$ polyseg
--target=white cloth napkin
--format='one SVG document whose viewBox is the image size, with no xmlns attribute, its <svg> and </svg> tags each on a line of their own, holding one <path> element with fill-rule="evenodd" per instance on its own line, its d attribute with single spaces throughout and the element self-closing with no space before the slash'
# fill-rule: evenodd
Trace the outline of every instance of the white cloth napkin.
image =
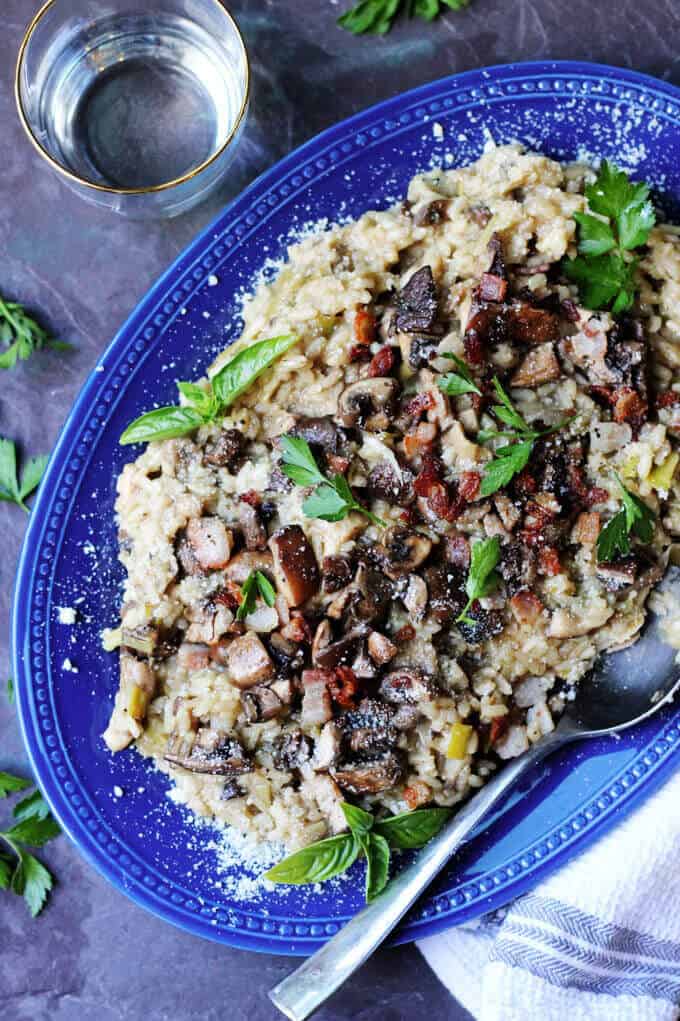
<svg viewBox="0 0 680 1021">
<path fill-rule="evenodd" d="M 475 922 L 420 941 L 418 946 L 435 973 L 477 1021 L 674 1021 L 680 1017 L 680 778 L 679 774 L 604 838 L 536 888 L 506 908 Z"/>
</svg>

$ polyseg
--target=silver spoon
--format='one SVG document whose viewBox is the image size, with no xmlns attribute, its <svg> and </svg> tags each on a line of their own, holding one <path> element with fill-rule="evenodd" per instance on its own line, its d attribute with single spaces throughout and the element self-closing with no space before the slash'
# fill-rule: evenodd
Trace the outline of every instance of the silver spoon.
<svg viewBox="0 0 680 1021">
<path fill-rule="evenodd" d="M 677 651 L 664 640 L 662 619 L 650 610 L 643 634 L 637 643 L 628 649 L 602 657 L 589 677 L 581 681 L 576 699 L 570 703 L 555 730 L 505 766 L 499 774 L 464 805 L 447 826 L 416 855 L 411 863 L 394 878 L 380 896 L 351 919 L 341 931 L 270 992 L 271 1001 L 292 1021 L 304 1021 L 330 997 L 369 957 L 385 939 L 452 856 L 490 814 L 492 809 L 521 776 L 551 753 L 573 741 L 590 737 L 610 735 L 641 722 L 672 700 L 680 688 L 680 669 L 676 662 Z M 656 590 L 680 601 L 680 568 L 671 567 Z"/>
</svg>

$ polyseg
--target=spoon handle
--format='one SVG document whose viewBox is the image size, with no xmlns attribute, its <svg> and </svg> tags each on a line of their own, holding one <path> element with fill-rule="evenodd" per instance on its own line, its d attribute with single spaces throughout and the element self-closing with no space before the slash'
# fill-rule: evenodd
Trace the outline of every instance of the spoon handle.
<svg viewBox="0 0 680 1021">
<path fill-rule="evenodd" d="M 360 911 L 329 941 L 269 993 L 270 999 L 291 1021 L 304 1021 L 332 995 L 369 957 L 388 935 L 475 827 L 490 811 L 517 779 L 527 770 L 564 742 L 564 737 L 553 732 L 520 756 L 508 763 L 499 774 L 466 803 L 441 832 L 419 851 L 410 865 L 397 874 L 382 894 Z"/>
</svg>

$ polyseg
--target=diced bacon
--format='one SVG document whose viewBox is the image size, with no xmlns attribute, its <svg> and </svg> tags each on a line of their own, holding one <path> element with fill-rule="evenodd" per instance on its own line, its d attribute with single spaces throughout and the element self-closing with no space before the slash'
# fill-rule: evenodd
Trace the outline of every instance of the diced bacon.
<svg viewBox="0 0 680 1021">
<path fill-rule="evenodd" d="M 574 537 L 575 541 L 584 545 L 595 545 L 600 531 L 600 515 L 596 512 L 582 512 L 578 517 L 574 529 Z"/>
<path fill-rule="evenodd" d="M 550 577 L 558 575 L 562 571 L 558 550 L 552 546 L 545 546 L 540 548 L 539 553 L 539 571 L 545 575 Z"/>
<path fill-rule="evenodd" d="M 476 330 L 470 330 L 465 333 L 463 340 L 465 356 L 465 360 L 471 365 L 476 366 L 483 364 L 485 358 L 483 342 Z"/>
<path fill-rule="evenodd" d="M 680 403 L 680 393 L 672 390 L 667 390 L 656 395 L 656 405 L 658 409 L 670 407 L 676 404 Z"/>
<path fill-rule="evenodd" d="M 403 409 L 404 413 L 410 417 L 417 418 L 427 411 L 433 409 L 436 405 L 436 400 L 430 392 L 424 392 L 418 394 L 406 403 Z"/>
<path fill-rule="evenodd" d="M 510 598 L 510 607 L 513 614 L 518 623 L 522 623 L 534 624 L 539 618 L 544 610 L 544 606 L 540 599 L 532 592 L 528 589 L 522 589 Z"/>
<path fill-rule="evenodd" d="M 404 436 L 404 450 L 406 457 L 410 460 L 417 456 L 430 447 L 436 438 L 437 434 L 437 428 L 434 423 L 426 422 L 421 422 L 415 429 Z"/>
<path fill-rule="evenodd" d="M 593 506 L 599 503 L 603 503 L 609 499 L 609 494 L 607 490 L 601 487 L 594 486 L 589 488 L 586 495 L 586 502 L 588 506 Z"/>
<path fill-rule="evenodd" d="M 536 480 L 527 467 L 514 478 L 514 486 L 518 493 L 529 496 L 535 494 L 538 488 Z"/>
<path fill-rule="evenodd" d="M 329 684 L 329 689 L 331 697 L 341 708 L 348 709 L 354 708 L 361 693 L 361 683 L 352 669 L 346 666 L 337 666 L 333 672 L 333 677 Z"/>
<path fill-rule="evenodd" d="M 230 559 L 233 546 L 233 534 L 218 517 L 214 517 L 192 518 L 187 524 L 186 533 L 187 539 L 196 560 L 204 570 L 212 570 L 224 567 Z"/>
<path fill-rule="evenodd" d="M 481 477 L 478 472 L 470 471 L 465 471 L 460 476 L 458 482 L 458 493 L 461 498 L 468 502 L 474 501 L 479 494 L 481 483 Z"/>
<path fill-rule="evenodd" d="M 368 370 L 368 376 L 373 378 L 388 376 L 394 368 L 396 359 L 395 354 L 395 349 L 390 346 L 384 346 L 372 357 Z"/>
<path fill-rule="evenodd" d="M 491 747 L 504 736 L 508 729 L 510 721 L 508 713 L 504 715 L 496 717 L 492 720 L 489 735 L 489 743 Z"/>
<path fill-rule="evenodd" d="M 227 651 L 228 666 L 231 681 L 240 688 L 248 688 L 273 676 L 274 672 L 274 667 L 271 659 L 259 637 L 254 632 L 250 631 L 232 641 Z"/>
<path fill-rule="evenodd" d="M 393 635 L 394 641 L 398 644 L 403 644 L 413 640 L 416 635 L 416 630 L 411 624 L 405 624 Z"/>
<path fill-rule="evenodd" d="M 377 328 L 376 318 L 373 312 L 365 308 L 359 307 L 356 312 L 354 326 L 354 333 L 357 343 L 361 345 L 369 345 L 375 341 Z"/>
<path fill-rule="evenodd" d="M 482 274 L 478 290 L 479 300 L 486 301 L 502 302 L 506 294 L 508 285 L 506 280 L 499 276 L 489 272 Z"/>
<path fill-rule="evenodd" d="M 333 676 L 331 672 L 320 670 L 306 670 L 302 672 L 303 695 L 301 713 L 301 721 L 303 726 L 309 726 L 322 725 L 332 718 L 333 714 L 329 683 Z"/>
<path fill-rule="evenodd" d="M 239 497 L 240 501 L 256 508 L 261 504 L 261 495 L 255 490 L 251 489 L 244 492 Z"/>
<path fill-rule="evenodd" d="M 290 620 L 282 629 L 281 633 L 284 638 L 298 644 L 302 643 L 311 644 L 313 636 L 311 627 L 305 618 L 303 614 L 298 611 L 293 610 L 290 614 Z"/>
<path fill-rule="evenodd" d="M 330 453 L 326 453 L 326 461 L 329 468 L 334 474 L 340 474 L 344 475 L 347 471 L 351 463 L 350 459 L 342 456 Z"/>
<path fill-rule="evenodd" d="M 445 549 L 445 558 L 452 566 L 464 569 L 468 569 L 471 558 L 471 553 L 469 540 L 464 535 L 449 533 L 444 537 Z"/>
</svg>

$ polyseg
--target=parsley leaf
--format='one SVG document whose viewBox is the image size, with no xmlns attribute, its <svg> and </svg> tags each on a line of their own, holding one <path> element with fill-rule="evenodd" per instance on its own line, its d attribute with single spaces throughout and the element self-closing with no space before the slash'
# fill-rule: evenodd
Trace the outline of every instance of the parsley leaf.
<svg viewBox="0 0 680 1021">
<path fill-rule="evenodd" d="M 35 457 L 30 459 L 25 465 L 20 481 L 17 470 L 16 444 L 8 439 L 0 437 L 0 501 L 13 502 L 17 504 L 28 513 L 29 509 L 26 505 L 25 501 L 37 487 L 40 482 L 48 460 L 46 456 Z"/>
<path fill-rule="evenodd" d="M 635 273 L 639 260 L 627 254 L 646 243 L 656 219 L 654 209 L 649 198 L 649 187 L 643 182 L 631 182 L 625 173 L 604 159 L 595 182 L 586 187 L 585 192 L 590 210 L 600 216 L 594 216 L 590 213 L 574 213 L 574 218 L 579 225 L 579 256 L 562 264 L 566 275 L 578 285 L 581 299 L 586 306 L 595 309 L 611 307 L 613 313 L 618 314 L 631 308 L 636 297 Z"/>
<path fill-rule="evenodd" d="M 262 598 L 268 607 L 273 607 L 276 599 L 276 591 L 267 577 L 260 571 L 251 571 L 241 588 L 242 599 L 236 614 L 236 620 L 241 621 L 256 610 L 256 600 L 258 593 Z"/>
<path fill-rule="evenodd" d="M 457 373 L 449 373 L 440 377 L 438 381 L 438 386 L 442 391 L 450 396 L 458 396 L 467 393 L 474 393 L 481 396 L 481 391 L 474 381 L 469 367 L 464 361 L 453 354 L 447 352 L 442 356 L 453 361 L 458 371 Z"/>
<path fill-rule="evenodd" d="M 618 552 L 622 556 L 628 555 L 631 549 L 630 534 L 634 534 L 644 543 L 650 543 L 653 537 L 656 517 L 653 511 L 638 497 L 626 488 L 617 473 L 616 478 L 621 491 L 623 506 L 607 523 L 601 531 L 597 540 L 597 554 L 599 563 L 613 560 Z"/>
<path fill-rule="evenodd" d="M 11 369 L 20 361 L 26 360 L 36 351 L 46 348 L 61 350 L 71 350 L 71 345 L 61 342 L 52 342 L 47 332 L 29 315 L 21 304 L 7 301 L 0 297 L 0 343 L 7 345 L 0 353 L 0 369 Z"/>
<path fill-rule="evenodd" d="M 497 377 L 493 377 L 493 384 L 499 403 L 492 408 L 493 413 L 501 422 L 509 427 L 509 431 L 501 432 L 488 429 L 480 431 L 477 436 L 478 442 L 484 442 L 492 438 L 514 438 L 518 441 L 496 449 L 493 460 L 486 464 L 480 490 L 482 496 L 488 496 L 507 485 L 515 475 L 522 471 L 529 462 L 535 440 L 560 430 L 568 423 L 568 419 L 546 430 L 540 431 L 532 429 L 517 410 Z"/>
<path fill-rule="evenodd" d="M 14 823 L 11 828 L 0 832 L 0 842 L 7 846 L 7 852 L 0 853 L 0 889 L 9 890 L 23 897 L 33 918 L 39 913 L 53 884 L 52 876 L 42 863 L 26 850 L 26 846 L 41 847 L 60 833 L 59 827 L 50 814 L 49 808 L 40 791 L 36 790 L 16 804 L 13 811 Z M 0 798 L 31 786 L 27 780 L 0 772 Z"/>
<path fill-rule="evenodd" d="M 360 513 L 376 526 L 386 527 L 385 523 L 356 500 L 345 477 L 338 473 L 330 479 L 321 472 L 306 440 L 283 434 L 279 439 L 282 454 L 281 471 L 297 485 L 304 487 L 316 487 L 303 503 L 303 511 L 307 517 L 320 519 L 332 522 L 342 520 L 351 510 Z"/>
<path fill-rule="evenodd" d="M 430 22 L 444 12 L 444 8 L 456 11 L 461 10 L 468 6 L 470 0 L 361 0 L 356 5 L 342 15 L 337 21 L 340 26 L 355 34 L 371 33 L 376 34 L 385 34 L 390 30 L 399 12 L 405 10 L 409 17 L 416 16 Z"/>
<path fill-rule="evenodd" d="M 21 791 L 31 786 L 31 782 L 23 778 L 17 777 L 5 772 L 0 771 L 0 799 L 6 798 L 9 794 Z"/>
<path fill-rule="evenodd" d="M 498 535 L 488 539 L 475 541 L 471 550 L 471 562 L 465 589 L 468 601 L 456 621 L 470 624 L 474 626 L 475 622 L 468 616 L 468 611 L 475 601 L 489 594 L 498 585 L 500 578 L 495 569 L 500 561 L 500 541 Z"/>
</svg>

